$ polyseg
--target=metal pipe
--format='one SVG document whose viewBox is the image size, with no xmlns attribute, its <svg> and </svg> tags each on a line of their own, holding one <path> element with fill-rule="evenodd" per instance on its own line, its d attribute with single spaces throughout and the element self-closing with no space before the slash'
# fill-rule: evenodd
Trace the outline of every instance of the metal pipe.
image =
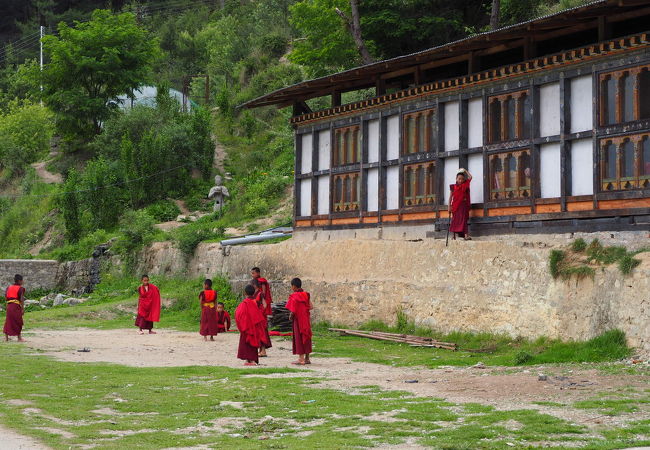
<svg viewBox="0 0 650 450">
<path fill-rule="evenodd" d="M 226 246 L 244 244 L 249 243 L 260 242 L 277 238 L 287 236 L 291 236 L 291 233 L 263 233 L 265 234 L 254 235 L 237 238 L 228 239 L 220 241 L 222 247 Z"/>
</svg>

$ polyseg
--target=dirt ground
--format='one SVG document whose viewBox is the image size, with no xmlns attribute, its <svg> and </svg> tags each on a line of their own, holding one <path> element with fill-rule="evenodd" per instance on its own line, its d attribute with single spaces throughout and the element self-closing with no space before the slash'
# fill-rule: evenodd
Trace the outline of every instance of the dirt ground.
<svg viewBox="0 0 650 450">
<path fill-rule="evenodd" d="M 570 403 L 591 398 L 600 393 L 614 392 L 622 388 L 635 388 L 642 391 L 648 388 L 648 377 L 636 375 L 604 375 L 586 365 L 519 368 L 471 368 L 449 367 L 434 369 L 411 367 L 400 367 L 352 361 L 345 358 L 321 358 L 315 357 L 312 365 L 303 367 L 310 377 L 321 378 L 321 382 L 311 386 L 332 388 L 347 392 L 355 392 L 360 386 L 375 385 L 387 390 L 407 391 L 419 396 L 441 398 L 454 402 L 473 402 L 491 405 L 503 410 L 531 408 L 580 424 L 591 426 L 621 424 L 632 418 L 623 416 L 607 417 L 596 411 L 538 405 L 531 402 L 547 402 Z M 159 367 L 205 365 L 232 367 L 242 367 L 242 361 L 235 358 L 239 335 L 235 333 L 220 334 L 214 342 L 204 342 L 198 334 L 161 329 L 154 335 L 140 335 L 134 329 L 110 330 L 77 329 L 73 330 L 37 330 L 27 337 L 27 345 L 59 360 L 79 362 L 108 362 L 137 367 Z M 260 367 L 296 367 L 290 363 L 296 359 L 291 352 L 291 341 L 274 337 L 274 346 L 269 351 L 269 357 L 262 359 Z M 270 378 L 301 377 L 303 373 L 263 375 Z M 640 411 L 634 414 L 634 421 L 650 417 L 650 413 Z M 548 376 L 547 381 L 538 381 L 539 373 Z M 78 352 L 86 347 L 90 352 Z M 317 341 L 314 350 L 318 352 Z"/>
<path fill-rule="evenodd" d="M 2 426 L 0 426 L 0 448 L 10 450 L 42 450 L 48 448 L 41 444 L 35 440 L 29 437 L 21 435 L 13 431 Z"/>
</svg>

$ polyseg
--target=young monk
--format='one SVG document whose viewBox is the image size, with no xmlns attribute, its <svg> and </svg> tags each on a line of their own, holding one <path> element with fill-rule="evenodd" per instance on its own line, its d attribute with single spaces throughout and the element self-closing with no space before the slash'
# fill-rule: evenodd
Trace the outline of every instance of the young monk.
<svg viewBox="0 0 650 450">
<path fill-rule="evenodd" d="M 25 342 L 21 335 L 23 326 L 24 300 L 25 288 L 22 286 L 23 282 L 23 276 L 17 273 L 14 278 L 14 283 L 7 288 L 5 293 L 6 303 L 6 318 L 3 331 L 5 335 L 5 341 L 9 341 L 9 336 L 17 336 L 17 340 L 20 342 Z"/>
<path fill-rule="evenodd" d="M 271 292 L 270 283 L 265 278 L 261 277 L 260 267 L 255 267 L 251 269 L 251 274 L 252 278 L 258 281 L 260 289 L 264 296 L 264 316 L 270 316 L 273 314 L 271 305 L 273 301 Z"/>
<path fill-rule="evenodd" d="M 229 331 L 231 326 L 231 318 L 229 314 L 225 309 L 224 303 L 218 301 L 217 306 L 217 333 L 223 333 Z"/>
<path fill-rule="evenodd" d="M 454 233 L 453 238 L 455 241 L 457 235 L 465 240 L 471 240 L 468 227 L 469 213 L 471 205 L 470 198 L 470 183 L 473 177 L 466 169 L 462 168 L 457 173 L 455 184 L 450 185 L 449 211 L 451 216 L 451 221 L 449 231 Z"/>
<path fill-rule="evenodd" d="M 204 341 L 207 341 L 207 337 L 210 336 L 210 340 L 214 342 L 214 336 L 218 334 L 218 327 L 216 306 L 217 292 L 212 289 L 212 279 L 206 279 L 203 284 L 204 290 L 199 295 L 199 300 L 201 307 L 200 335 L 204 337 Z"/>
<path fill-rule="evenodd" d="M 137 317 L 135 322 L 135 326 L 139 327 L 139 333 L 144 335 L 144 330 L 148 330 L 149 334 L 157 334 L 153 330 L 153 323 L 159 321 L 160 317 L 161 302 L 159 289 L 154 285 L 150 283 L 148 275 L 143 275 L 141 279 L 142 284 L 138 289 L 139 296 L 138 305 Z"/>
<path fill-rule="evenodd" d="M 272 347 L 270 336 L 268 330 L 268 317 L 265 313 L 267 304 L 265 298 L 265 294 L 261 284 L 258 278 L 252 278 L 250 284 L 255 290 L 255 294 L 254 294 L 256 302 L 265 320 L 265 327 L 267 338 L 267 343 L 260 345 L 258 357 L 268 357 L 266 350 Z"/>
<path fill-rule="evenodd" d="M 235 319 L 240 335 L 237 357 L 245 361 L 245 366 L 254 366 L 259 363 L 258 350 L 267 339 L 265 327 L 265 319 L 258 306 L 255 297 L 255 288 L 249 284 L 245 288 L 246 297 L 237 308 L 235 314 Z"/>
<path fill-rule="evenodd" d="M 313 307 L 310 300 L 310 294 L 302 290 L 302 281 L 298 278 L 294 278 L 291 282 L 291 288 L 293 292 L 289 297 L 285 307 L 290 311 L 290 318 L 293 323 L 293 333 L 292 337 L 293 343 L 293 354 L 298 356 L 298 361 L 291 363 L 299 365 L 311 364 L 310 357 L 312 350 L 312 334 L 310 318 L 310 312 Z"/>
</svg>

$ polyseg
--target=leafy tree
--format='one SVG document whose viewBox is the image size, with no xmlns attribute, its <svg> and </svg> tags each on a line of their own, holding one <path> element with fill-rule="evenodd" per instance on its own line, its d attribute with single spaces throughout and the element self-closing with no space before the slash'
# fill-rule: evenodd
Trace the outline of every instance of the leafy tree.
<svg viewBox="0 0 650 450">
<path fill-rule="evenodd" d="M 28 165 L 38 160 L 39 157 L 47 153 L 54 131 L 53 114 L 46 108 L 28 101 L 21 103 L 16 101 L 11 103 L 8 112 L 0 117 L 0 168 L 4 168 L 13 173 L 22 174 Z"/>
<path fill-rule="evenodd" d="M 123 195 L 115 169 L 108 161 L 101 157 L 88 163 L 79 184 L 81 202 L 89 218 L 89 225 L 92 230 L 97 229 L 111 229 L 117 224 L 123 208 Z"/>
<path fill-rule="evenodd" d="M 133 15 L 127 13 L 115 15 L 105 10 L 96 10 L 89 22 L 77 22 L 74 28 L 63 23 L 59 24 L 59 36 L 45 36 L 44 41 L 45 50 L 50 60 L 44 71 L 45 100 L 57 114 L 57 122 L 60 130 L 68 138 L 78 137 L 86 140 L 100 132 L 102 123 L 109 118 L 115 105 L 111 100 L 124 93 L 129 95 L 149 78 L 152 64 L 157 53 L 156 41 L 142 28 L 138 26 Z"/>
<path fill-rule="evenodd" d="M 303 37 L 294 41 L 292 51 L 289 56 L 290 60 L 307 68 L 309 75 L 314 77 L 353 67 L 359 63 L 360 58 L 350 34 L 336 12 L 336 8 L 350 15 L 350 8 L 348 0 L 303 0 L 290 7 L 290 22 Z"/>
<path fill-rule="evenodd" d="M 63 186 L 63 192 L 59 198 L 58 203 L 63 215 L 65 227 L 65 233 L 66 239 L 70 242 L 77 242 L 81 237 L 83 230 L 80 213 L 80 202 L 79 195 L 76 191 L 79 187 L 80 175 L 73 167 L 68 173 L 66 180 Z"/>
</svg>

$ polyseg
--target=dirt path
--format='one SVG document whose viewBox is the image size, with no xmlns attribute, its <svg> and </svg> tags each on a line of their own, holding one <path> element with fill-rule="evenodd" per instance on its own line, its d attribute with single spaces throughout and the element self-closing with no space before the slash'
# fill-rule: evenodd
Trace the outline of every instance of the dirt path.
<svg viewBox="0 0 650 450">
<path fill-rule="evenodd" d="M 0 426 L 0 449 L 13 450 L 46 450 L 50 448 L 32 438 L 21 435 L 7 428 Z"/>
<path fill-rule="evenodd" d="M 213 167 L 217 169 L 220 173 L 225 174 L 225 167 L 224 163 L 227 156 L 226 148 L 219 142 L 217 138 L 213 134 L 213 140 L 215 144 L 213 162 Z"/>
<path fill-rule="evenodd" d="M 506 371 L 502 368 L 489 368 L 485 369 L 452 367 L 429 369 L 413 367 L 400 367 L 351 361 L 345 358 L 316 358 L 312 365 L 305 367 L 311 377 L 321 378 L 322 382 L 312 386 L 333 388 L 354 394 L 361 386 L 376 385 L 387 390 L 407 391 L 419 396 L 443 398 L 453 402 L 474 402 L 491 405 L 504 410 L 526 408 L 533 408 L 574 422 L 592 426 L 603 423 L 614 424 L 628 420 L 625 416 L 604 417 L 597 411 L 539 405 L 532 402 L 556 402 L 565 404 L 594 397 L 600 393 L 614 392 L 624 387 L 641 390 L 648 389 L 648 377 L 637 375 L 604 375 L 582 365 L 555 367 L 536 367 Z M 100 330 L 79 329 L 75 330 L 37 330 L 28 337 L 27 345 L 59 360 L 79 362 L 108 362 L 137 367 L 159 367 L 205 365 L 239 368 L 243 365 L 235 356 L 239 336 L 236 332 L 219 335 L 214 342 L 204 342 L 198 334 L 162 329 L 155 335 L 140 335 L 134 330 Z M 259 367 L 292 367 L 291 341 L 274 337 L 274 346 Z M 267 375 L 271 378 L 302 377 L 301 373 Z M 650 413 L 641 411 L 634 414 L 635 421 L 650 417 Z M 538 381 L 539 371 L 548 376 L 548 381 Z M 77 352 L 86 346 L 91 352 Z"/>
<path fill-rule="evenodd" d="M 47 170 L 46 166 L 58 155 L 58 150 L 53 150 L 48 154 L 48 158 L 46 160 L 31 164 L 34 169 L 43 182 L 53 184 L 62 183 L 63 181 L 62 175 L 58 173 L 53 173 Z"/>
</svg>

